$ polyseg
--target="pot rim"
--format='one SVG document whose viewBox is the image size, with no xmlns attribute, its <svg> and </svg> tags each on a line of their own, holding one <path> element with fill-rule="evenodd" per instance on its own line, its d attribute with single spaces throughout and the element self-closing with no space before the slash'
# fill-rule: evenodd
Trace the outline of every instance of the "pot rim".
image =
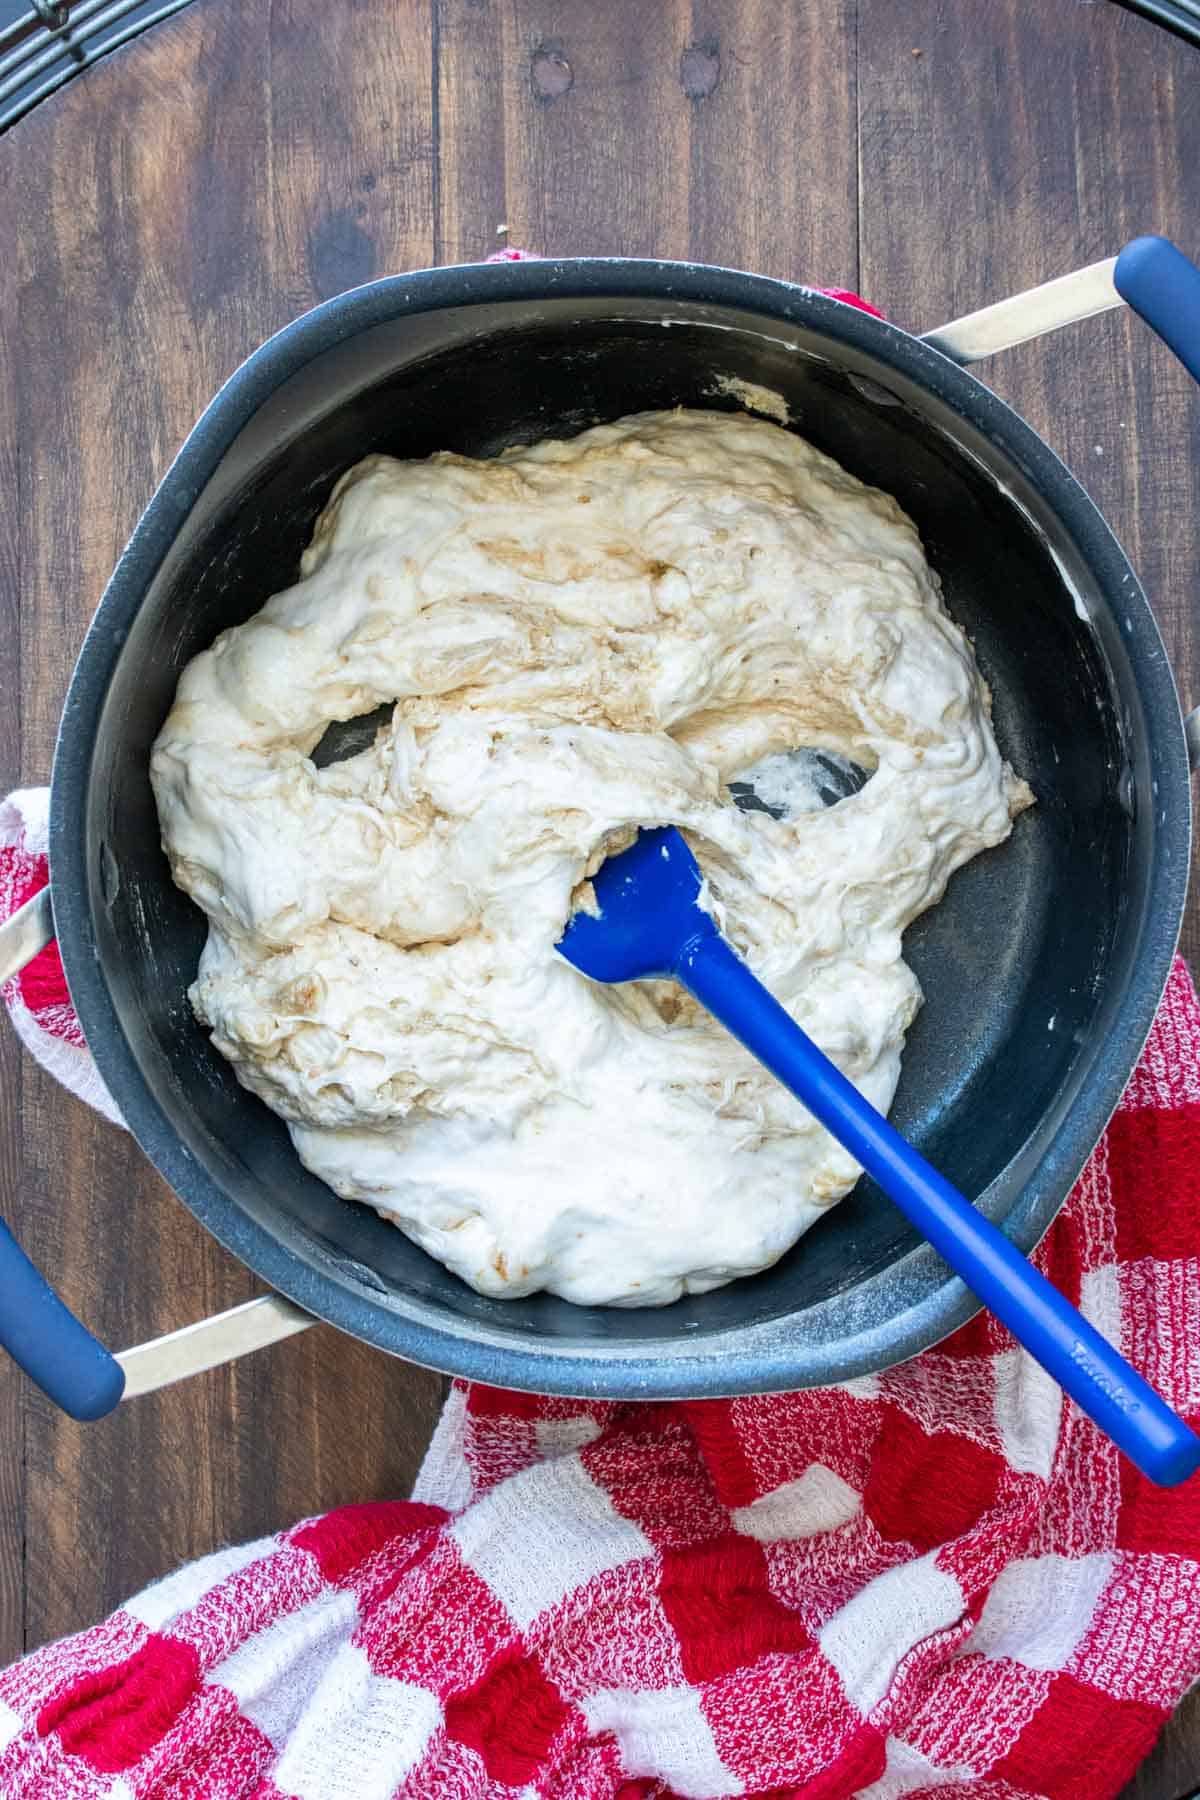
<svg viewBox="0 0 1200 1800">
<path fill-rule="evenodd" d="M 874 356 L 921 385 L 1004 449 L 1064 522 L 1102 591 L 1121 595 L 1126 642 L 1137 667 L 1160 800 L 1136 967 L 1058 1136 L 1000 1225 L 1023 1251 L 1030 1252 L 1048 1228 L 1110 1119 L 1149 1032 L 1170 972 L 1186 899 L 1191 833 L 1189 775 L 1181 712 L 1168 660 L 1148 602 L 1120 545 L 1081 485 L 1037 433 L 974 376 L 899 326 L 803 285 L 711 265 L 625 258 L 568 258 L 439 268 L 386 277 L 323 302 L 267 339 L 220 387 L 163 476 L 106 588 L 71 677 L 56 746 L 51 787 L 50 846 L 55 923 L 70 994 L 100 1072 L 141 1149 L 203 1225 L 253 1271 L 307 1311 L 380 1348 L 455 1376 L 544 1393 L 628 1399 L 715 1397 L 835 1383 L 876 1372 L 930 1347 L 971 1317 L 980 1304 L 927 1245 L 917 1246 L 887 1271 L 900 1276 L 907 1303 L 884 1324 L 812 1346 L 790 1333 L 788 1317 L 696 1335 L 685 1343 L 570 1344 L 472 1320 L 448 1322 L 445 1311 L 415 1297 L 385 1296 L 314 1267 L 239 1208 L 189 1152 L 158 1105 L 126 1041 L 100 964 L 91 913 L 86 824 L 92 750 L 113 667 L 143 596 L 192 507 L 238 433 L 285 378 L 326 350 L 376 325 L 433 310 L 524 299 L 619 298 L 727 306 L 779 323 L 799 323 Z"/>
</svg>

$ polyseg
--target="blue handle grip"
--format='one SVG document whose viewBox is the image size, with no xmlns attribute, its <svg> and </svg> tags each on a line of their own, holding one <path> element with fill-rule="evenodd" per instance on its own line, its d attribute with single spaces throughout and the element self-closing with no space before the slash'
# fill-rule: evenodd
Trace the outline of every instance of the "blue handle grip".
<svg viewBox="0 0 1200 1800">
<path fill-rule="evenodd" d="M 1114 1442 L 1150 1479 L 1163 1486 L 1178 1484 L 1200 1467 L 1200 1439 L 1119 1354 L 1004 1236 L 891 1127 L 778 1004 L 709 922 L 687 945 L 675 970 L 678 979 L 779 1079 L 850 1152 L 995 1315 Z"/>
<path fill-rule="evenodd" d="M 93 1420 L 105 1415 L 118 1405 L 125 1383 L 125 1373 L 109 1352 L 77 1321 L 23 1252 L 6 1225 L 0 1220 L 0 1343 L 38 1386 L 59 1406 L 78 1420 Z"/>
<path fill-rule="evenodd" d="M 1200 381 L 1200 270 L 1171 241 L 1159 236 L 1144 236 L 1129 243 L 1118 256 L 1113 277 L 1117 292 L 1169 346 L 1196 381 Z"/>
</svg>

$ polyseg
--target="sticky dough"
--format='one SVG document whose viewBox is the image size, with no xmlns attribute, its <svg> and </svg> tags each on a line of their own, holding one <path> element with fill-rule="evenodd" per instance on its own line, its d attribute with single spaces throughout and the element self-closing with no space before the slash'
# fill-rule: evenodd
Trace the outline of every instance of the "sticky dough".
<svg viewBox="0 0 1200 1800">
<path fill-rule="evenodd" d="M 370 1204 L 483 1294 L 513 1297 L 545 1289 L 580 1303 L 661 1304 L 769 1266 L 855 1182 L 857 1166 L 756 1063 L 670 983 L 599 989 L 554 952 L 581 883 L 636 825 L 679 823 L 702 864 L 715 913 L 762 980 L 878 1107 L 890 1105 L 920 989 L 901 957 L 901 932 L 969 858 L 1004 839 L 1030 792 L 1002 760 L 991 732 L 988 693 L 905 514 L 792 433 L 740 414 L 645 414 L 481 462 L 445 454 L 417 464 L 371 456 L 340 480 L 301 561 L 302 578 L 189 664 L 152 756 L 153 779 L 171 871 L 211 923 L 191 1003 L 241 1081 L 286 1120 L 301 1160 L 340 1195 Z M 824 746 L 873 771 L 864 789 L 829 810 L 741 811 L 726 786 L 768 758 L 777 799 L 781 751 Z M 368 750 L 320 769 L 310 758 L 327 726 L 396 703 Z"/>
</svg>

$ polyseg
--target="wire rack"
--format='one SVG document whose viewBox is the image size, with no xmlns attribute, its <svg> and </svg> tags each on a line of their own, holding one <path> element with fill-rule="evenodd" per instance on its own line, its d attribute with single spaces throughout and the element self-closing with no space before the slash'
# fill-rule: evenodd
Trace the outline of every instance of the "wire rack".
<svg viewBox="0 0 1200 1800">
<path fill-rule="evenodd" d="M 6 130 L 34 106 L 78 73 L 144 30 L 181 10 L 190 0 L 31 0 L 30 6 L 13 17 L 13 5 L 0 6 L 0 132 Z"/>
</svg>

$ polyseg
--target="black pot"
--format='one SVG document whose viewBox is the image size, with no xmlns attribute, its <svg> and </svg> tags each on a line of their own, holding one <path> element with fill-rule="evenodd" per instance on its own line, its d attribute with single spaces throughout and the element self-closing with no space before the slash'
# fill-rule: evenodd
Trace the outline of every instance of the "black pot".
<svg viewBox="0 0 1200 1800">
<path fill-rule="evenodd" d="M 1190 840 L 1189 759 L 1176 691 L 1153 617 L 1126 557 L 1083 490 L 1035 433 L 946 353 L 862 311 L 804 288 L 720 269 L 657 262 L 572 260 L 438 270 L 383 280 L 324 304 L 270 340 L 222 388 L 170 468 L 115 572 L 82 650 L 65 706 L 52 775 L 52 915 L 74 1003 L 99 1069 L 143 1149 L 191 1210 L 230 1250 L 307 1313 L 416 1362 L 501 1386 L 622 1398 L 729 1395 L 839 1382 L 908 1358 L 964 1322 L 976 1302 L 866 1181 L 769 1272 L 657 1311 L 582 1309 L 546 1296 L 500 1302 L 475 1294 L 368 1209 L 344 1202 L 301 1167 L 281 1122 L 241 1088 L 193 1018 L 186 998 L 207 926 L 167 873 L 148 776 L 148 755 L 187 659 L 294 579 L 299 553 L 336 477 L 369 450 L 416 458 L 444 448 L 480 455 L 646 408 L 723 405 L 717 378 L 730 375 L 782 392 L 800 431 L 862 478 L 891 492 L 912 516 L 993 692 L 998 743 L 1038 796 L 1007 844 L 973 862 L 905 939 L 927 1001 L 910 1037 L 893 1119 L 1025 1251 L 1044 1233 L 1106 1124 L 1140 1051 L 1167 979 L 1185 902 Z M 11 1242 L 3 1276 L 14 1303 L 3 1336 L 21 1360 L 81 1417 L 115 1405 L 123 1375 L 78 1326 L 47 1342 L 46 1296 Z M 966 357 L 970 335 L 942 340 Z"/>
</svg>

